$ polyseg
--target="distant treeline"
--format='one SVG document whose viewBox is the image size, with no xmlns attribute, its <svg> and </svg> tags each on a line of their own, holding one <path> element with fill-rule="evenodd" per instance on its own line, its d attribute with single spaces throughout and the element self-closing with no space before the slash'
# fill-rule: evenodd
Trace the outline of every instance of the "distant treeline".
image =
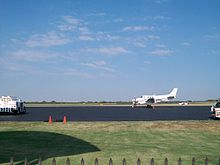
<svg viewBox="0 0 220 165">
<path fill-rule="evenodd" d="M 26 102 L 26 104 L 119 104 L 121 105 L 126 104 L 130 104 L 133 102 L 129 101 L 81 101 L 77 102 L 73 101 L 74 102 L 68 101 L 69 102 L 55 101 L 28 101 L 30 102 Z M 190 100 L 182 101 L 178 101 L 162 102 L 157 104 L 160 104 L 168 103 L 171 104 L 177 104 L 181 102 L 195 103 L 200 102 L 216 102 L 219 100 L 217 99 L 208 99 L 210 100 L 200 101 L 194 101 Z"/>
<path fill-rule="evenodd" d="M 132 102 L 124 101 L 114 101 L 116 102 L 110 101 L 87 101 L 77 102 L 73 102 L 67 101 L 69 102 L 52 101 L 28 101 L 30 102 L 26 102 L 26 104 L 129 104 Z"/>
</svg>

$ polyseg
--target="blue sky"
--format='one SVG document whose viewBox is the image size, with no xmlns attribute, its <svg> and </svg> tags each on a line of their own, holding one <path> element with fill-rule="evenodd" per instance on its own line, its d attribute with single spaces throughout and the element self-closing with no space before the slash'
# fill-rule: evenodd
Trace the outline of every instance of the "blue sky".
<svg viewBox="0 0 220 165">
<path fill-rule="evenodd" d="M 219 74 L 220 50 L 220 1 L 216 0 L 211 1 L 205 0 L 139 0 L 135 1 L 131 0 L 94 0 L 90 1 L 82 0 L 45 0 L 0 0 L 0 95 L 9 95 L 18 96 L 28 101 L 56 100 L 61 101 L 76 101 L 129 100 L 143 94 L 162 94 L 170 92 L 175 87 L 179 88 L 177 96 L 179 100 L 203 100 L 220 98 L 220 78 Z"/>
</svg>

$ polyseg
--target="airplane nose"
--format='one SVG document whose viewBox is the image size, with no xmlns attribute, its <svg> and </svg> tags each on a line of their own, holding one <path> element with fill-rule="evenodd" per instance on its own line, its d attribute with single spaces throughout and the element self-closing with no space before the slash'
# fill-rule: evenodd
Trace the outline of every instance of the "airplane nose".
<svg viewBox="0 0 220 165">
<path fill-rule="evenodd" d="M 137 103 L 137 99 L 135 97 L 133 100 L 132 98 L 132 103 L 135 104 Z"/>
</svg>

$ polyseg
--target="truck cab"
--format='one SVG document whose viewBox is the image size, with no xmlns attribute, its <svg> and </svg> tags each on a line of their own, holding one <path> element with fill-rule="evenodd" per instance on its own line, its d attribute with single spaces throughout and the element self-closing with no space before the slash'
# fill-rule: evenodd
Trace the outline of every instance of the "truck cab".
<svg viewBox="0 0 220 165">
<path fill-rule="evenodd" d="M 218 102 L 213 105 L 212 104 L 211 111 L 211 116 L 215 119 L 220 119 L 220 101 L 218 101 Z"/>
<path fill-rule="evenodd" d="M 26 111 L 26 109 L 23 101 L 20 99 L 16 97 L 8 96 L 4 96 L 0 97 L 0 113 L 4 113 L 15 114 L 25 113 Z"/>
</svg>

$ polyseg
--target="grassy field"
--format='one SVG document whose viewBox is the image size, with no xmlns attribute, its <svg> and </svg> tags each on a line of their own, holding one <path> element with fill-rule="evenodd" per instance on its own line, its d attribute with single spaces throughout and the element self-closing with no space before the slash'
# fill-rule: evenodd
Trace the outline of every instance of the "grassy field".
<svg viewBox="0 0 220 165">
<path fill-rule="evenodd" d="M 132 106 L 128 104 L 120 104 L 108 103 L 102 104 L 104 103 L 84 103 L 86 104 L 80 103 L 39 103 L 41 104 L 35 103 L 28 103 L 27 102 L 26 107 L 65 107 L 80 106 Z"/>
<path fill-rule="evenodd" d="M 131 103 L 125 102 L 26 102 L 26 106 L 29 107 L 60 107 L 77 106 L 131 106 Z"/>
<path fill-rule="evenodd" d="M 40 156 L 43 161 L 43 165 L 47 165 L 51 164 L 52 158 L 55 156 L 58 164 L 63 164 L 68 156 L 73 164 L 79 165 L 82 157 L 84 158 L 86 164 L 93 164 L 96 157 L 99 159 L 99 164 L 107 165 L 110 157 L 113 159 L 114 164 L 122 164 L 122 159 L 126 158 L 128 165 L 135 164 L 139 157 L 141 160 L 141 164 L 148 164 L 153 156 L 156 165 L 162 164 L 166 156 L 169 160 L 169 164 L 177 164 L 178 157 L 181 157 L 184 165 L 190 164 L 192 157 L 196 157 L 196 164 L 203 164 L 206 155 L 210 160 L 210 164 L 217 164 L 220 152 L 219 148 L 220 144 L 220 121 L 195 121 L 165 122 L 159 121 L 157 122 L 68 122 L 67 124 L 59 123 L 54 123 L 50 124 L 45 122 L 0 122 L 0 164 L 7 164 L 11 156 L 13 156 L 17 164 L 23 164 L 22 160 L 26 157 L 33 164 L 37 164 L 36 161 Z"/>
<path fill-rule="evenodd" d="M 132 103 L 128 104 L 128 103 L 123 104 L 117 103 L 28 103 L 27 102 L 26 107 L 64 107 L 81 106 L 132 106 Z M 155 104 L 155 106 L 210 106 L 214 104 L 215 102 L 209 101 L 211 102 L 192 102 L 187 105 L 180 105 L 177 103 L 163 103 Z M 144 105 L 139 105 L 142 106 Z"/>
</svg>

